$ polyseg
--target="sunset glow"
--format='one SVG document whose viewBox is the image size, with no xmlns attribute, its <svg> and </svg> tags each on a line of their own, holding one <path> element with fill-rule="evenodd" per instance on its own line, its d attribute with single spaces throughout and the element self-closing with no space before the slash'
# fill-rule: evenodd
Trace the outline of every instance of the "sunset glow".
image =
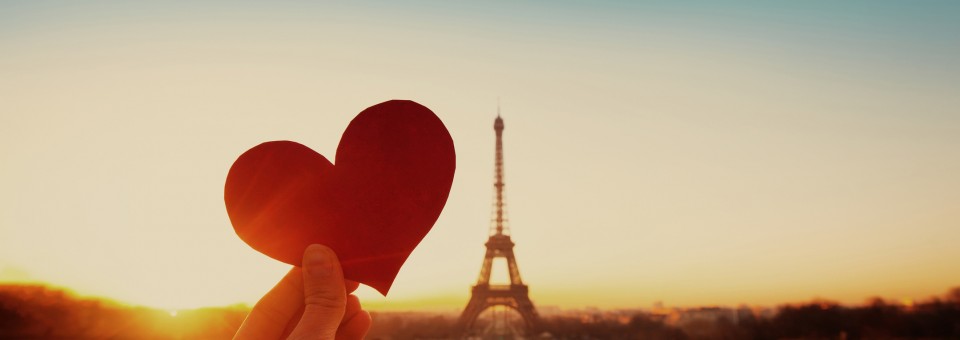
<svg viewBox="0 0 960 340">
<path fill-rule="evenodd" d="M 254 251 L 234 234 L 223 203 L 224 182 L 231 164 L 245 150 L 267 140 L 294 140 L 332 159 L 346 124 L 361 110 L 389 99 L 412 99 L 436 112 L 453 136 L 458 161 L 452 191 L 438 222 L 403 266 L 387 298 L 364 286 L 357 293 L 371 310 L 460 310 L 476 282 L 490 226 L 494 161 L 494 124 L 498 99 L 504 123 L 506 200 L 518 264 L 536 305 L 569 308 L 651 308 L 657 301 L 671 306 L 774 305 L 820 298 L 855 304 L 877 295 L 911 305 L 960 285 L 960 66 L 960 7 L 957 3 L 807 2 L 695 8 L 663 2 L 640 5 L 626 3 L 457 5 L 450 3 L 320 5 L 308 2 L 261 5 L 220 1 L 146 5 L 106 0 L 86 5 L 70 2 L 14 2 L 0 7 L 0 282 L 42 283 L 127 304 L 161 308 L 169 318 L 184 319 L 192 308 L 255 303 L 290 267 Z"/>
</svg>

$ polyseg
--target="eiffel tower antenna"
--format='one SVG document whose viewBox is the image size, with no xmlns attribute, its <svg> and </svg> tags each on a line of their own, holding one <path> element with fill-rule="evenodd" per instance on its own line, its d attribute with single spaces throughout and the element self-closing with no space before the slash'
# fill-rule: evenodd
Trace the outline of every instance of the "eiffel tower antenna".
<svg viewBox="0 0 960 340">
<path fill-rule="evenodd" d="M 504 210 L 503 151 L 502 136 L 505 124 L 500 116 L 500 108 L 498 102 L 498 115 L 494 123 L 494 129 L 496 133 L 495 188 L 495 228 L 485 245 L 487 249 L 477 284 L 472 289 L 472 295 L 458 322 L 458 327 L 464 336 L 469 335 L 473 326 L 481 312 L 492 307 L 505 306 L 517 311 L 523 318 L 528 334 L 536 334 L 540 327 L 540 319 L 529 296 L 528 286 L 523 283 L 520 276 L 513 250 L 514 245 L 509 234 L 504 234 Z M 510 284 L 506 285 L 490 285 L 490 275 L 494 258 L 502 258 L 506 260 L 509 272 Z"/>
</svg>

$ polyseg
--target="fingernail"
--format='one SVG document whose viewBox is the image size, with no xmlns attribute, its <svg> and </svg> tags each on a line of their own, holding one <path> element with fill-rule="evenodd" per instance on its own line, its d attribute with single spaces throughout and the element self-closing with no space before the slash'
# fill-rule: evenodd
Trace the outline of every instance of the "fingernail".
<svg viewBox="0 0 960 340">
<path fill-rule="evenodd" d="M 313 277 L 323 277 L 329 275 L 332 270 L 332 257 L 331 250 L 325 246 L 317 245 L 311 245 L 306 249 L 303 261 L 303 270 L 309 275 Z"/>
</svg>

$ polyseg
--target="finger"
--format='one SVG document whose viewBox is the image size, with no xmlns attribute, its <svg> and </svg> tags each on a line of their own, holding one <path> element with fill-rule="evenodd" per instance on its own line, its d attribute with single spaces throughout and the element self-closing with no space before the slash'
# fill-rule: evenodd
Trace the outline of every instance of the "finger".
<svg viewBox="0 0 960 340">
<path fill-rule="evenodd" d="M 257 339 L 278 338 L 283 332 L 285 326 L 295 315 L 303 304 L 303 283 L 301 269 L 294 267 L 276 285 L 257 302 L 235 335 L 234 339 Z"/>
<path fill-rule="evenodd" d="M 303 282 L 303 293 L 305 308 L 302 318 L 290 336 L 291 339 L 334 339 L 337 329 L 344 314 L 346 302 L 345 284 L 339 262 L 333 251 L 326 246 L 315 244 L 309 246 L 305 251 L 302 264 Z"/>
<path fill-rule="evenodd" d="M 362 311 L 358 298 L 352 294 L 347 296 L 347 301 L 344 316 L 341 322 L 341 327 L 350 321 L 355 316 Z M 290 335 L 299 322 L 304 312 L 304 305 L 301 305 L 298 311 L 293 314 L 281 335 L 280 339 L 285 339 L 290 336 Z M 345 280 L 346 288 L 348 294 L 359 285 L 357 283 L 349 280 Z M 351 284 L 353 288 L 351 290 Z"/>
<path fill-rule="evenodd" d="M 348 295 L 352 293 L 358 288 L 359 284 L 358 282 L 353 281 L 349 280 L 345 280 L 345 291 Z"/>
<path fill-rule="evenodd" d="M 305 307 L 301 301 L 301 305 L 298 309 L 293 315 L 287 323 L 281 335 L 278 339 L 287 339 L 293 331 L 301 319 L 304 312 Z"/>
<path fill-rule="evenodd" d="M 345 312 L 340 324 L 342 326 L 349 322 L 349 321 L 359 313 L 363 311 L 362 310 L 359 300 L 356 296 L 351 294 L 347 296 L 347 300 L 345 308 Z"/>
<path fill-rule="evenodd" d="M 363 339 L 363 338 L 369 330 L 372 322 L 370 314 L 364 310 L 360 310 L 357 314 L 339 328 L 336 338 L 338 340 L 352 340 Z"/>
<path fill-rule="evenodd" d="M 366 314 L 362 309 L 358 298 L 354 295 L 348 295 L 346 304 L 345 313 L 338 330 L 337 337 L 339 339 L 344 339 L 353 338 L 352 334 L 357 332 L 353 330 L 348 331 L 348 325 L 358 322 L 353 320 L 358 317 L 364 318 Z M 358 326 L 351 326 L 355 328 Z"/>
</svg>

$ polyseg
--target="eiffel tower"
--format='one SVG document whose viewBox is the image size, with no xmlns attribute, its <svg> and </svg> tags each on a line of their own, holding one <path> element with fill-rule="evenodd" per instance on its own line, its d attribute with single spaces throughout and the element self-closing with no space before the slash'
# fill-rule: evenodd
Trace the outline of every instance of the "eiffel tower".
<svg viewBox="0 0 960 340">
<path fill-rule="evenodd" d="M 499 306 L 505 306 L 514 310 L 522 316 L 526 329 L 526 334 L 536 334 L 540 327 L 540 319 L 528 294 L 528 286 L 522 283 L 513 250 L 514 244 L 505 228 L 503 189 L 504 191 L 502 135 L 504 127 L 503 120 L 500 116 L 498 105 L 498 113 L 494 126 L 496 136 L 495 187 L 496 191 L 494 224 L 489 238 L 485 245 L 487 249 L 477 284 L 473 286 L 471 298 L 459 319 L 458 326 L 463 335 L 468 335 L 481 312 L 489 308 Z M 490 285 L 490 275 L 494 258 L 505 258 L 508 268 L 510 281 L 509 285 Z"/>
</svg>

